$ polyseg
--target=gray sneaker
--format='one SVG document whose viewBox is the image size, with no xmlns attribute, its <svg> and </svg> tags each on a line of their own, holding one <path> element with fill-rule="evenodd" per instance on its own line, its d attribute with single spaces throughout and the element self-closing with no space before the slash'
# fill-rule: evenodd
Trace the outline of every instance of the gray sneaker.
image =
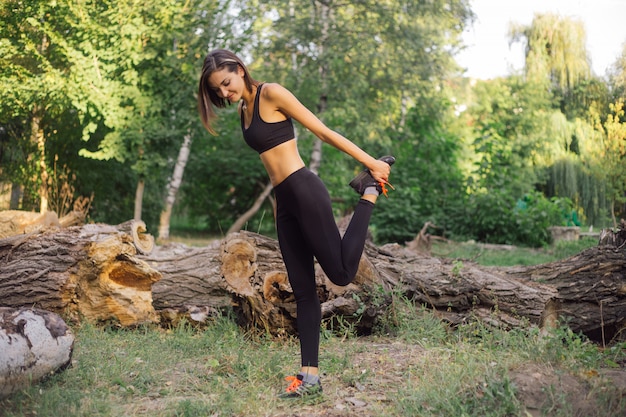
<svg viewBox="0 0 626 417">
<path fill-rule="evenodd" d="M 323 392 L 321 382 L 319 378 L 313 383 L 304 380 L 304 375 L 300 373 L 295 376 L 289 376 L 284 379 L 290 383 L 285 392 L 279 394 L 279 398 L 299 398 L 319 395 Z"/>
</svg>

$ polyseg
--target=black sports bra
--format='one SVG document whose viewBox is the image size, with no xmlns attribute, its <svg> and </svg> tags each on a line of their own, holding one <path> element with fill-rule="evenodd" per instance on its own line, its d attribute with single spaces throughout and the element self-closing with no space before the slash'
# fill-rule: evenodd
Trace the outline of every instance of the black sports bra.
<svg viewBox="0 0 626 417">
<path fill-rule="evenodd" d="M 292 120 L 290 117 L 280 122 L 268 123 L 262 120 L 259 113 L 259 104 L 261 89 L 264 84 L 260 84 L 257 89 L 254 104 L 253 115 L 249 128 L 245 129 L 244 114 L 243 110 L 241 113 L 241 126 L 245 142 L 260 154 L 281 144 L 295 138 L 294 130 Z"/>
</svg>

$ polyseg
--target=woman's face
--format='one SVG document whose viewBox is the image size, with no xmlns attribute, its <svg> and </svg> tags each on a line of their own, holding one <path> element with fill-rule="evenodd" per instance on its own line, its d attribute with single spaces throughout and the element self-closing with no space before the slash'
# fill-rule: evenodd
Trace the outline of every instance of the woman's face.
<svg viewBox="0 0 626 417">
<path fill-rule="evenodd" d="M 230 72 L 228 68 L 224 68 L 214 72 L 208 78 L 210 88 L 221 98 L 228 100 L 230 103 L 234 103 L 241 99 L 244 89 L 245 91 L 244 74 L 243 70 L 240 66 L 236 72 Z"/>
</svg>

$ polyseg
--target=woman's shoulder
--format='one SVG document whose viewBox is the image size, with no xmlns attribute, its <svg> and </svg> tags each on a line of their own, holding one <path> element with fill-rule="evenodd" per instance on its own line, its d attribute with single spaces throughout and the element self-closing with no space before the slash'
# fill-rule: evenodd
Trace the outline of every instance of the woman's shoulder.
<svg viewBox="0 0 626 417">
<path fill-rule="evenodd" d="M 275 106 L 280 109 L 284 109 L 293 106 L 297 101 L 293 93 L 286 88 L 280 84 L 276 83 L 264 83 L 261 92 L 261 96 L 266 102 L 271 103 Z"/>
<path fill-rule="evenodd" d="M 262 97 L 270 100 L 278 98 L 286 94 L 292 94 L 285 87 L 278 83 L 263 83 L 261 93 Z"/>
</svg>

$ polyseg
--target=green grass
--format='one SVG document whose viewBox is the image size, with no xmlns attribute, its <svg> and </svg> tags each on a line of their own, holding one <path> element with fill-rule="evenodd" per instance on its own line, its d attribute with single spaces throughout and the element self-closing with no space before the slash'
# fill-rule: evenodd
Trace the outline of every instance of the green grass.
<svg viewBox="0 0 626 417">
<path fill-rule="evenodd" d="M 550 246 L 538 249 L 508 246 L 484 245 L 475 243 L 435 242 L 432 247 L 431 254 L 436 257 L 469 260 L 485 266 L 512 266 L 519 265 L 526 266 L 542 264 L 560 260 L 578 254 L 583 250 L 597 245 L 597 239 L 586 238 L 576 241 L 560 241 Z"/>
<path fill-rule="evenodd" d="M 350 331 L 339 336 L 323 331 L 321 358 L 325 396 L 307 401 L 278 401 L 275 396 L 284 386 L 283 378 L 298 368 L 298 347 L 294 338 L 274 338 L 244 331 L 228 317 L 219 317 L 205 329 L 196 329 L 184 324 L 169 330 L 152 327 L 129 329 L 99 328 L 87 324 L 76 328 L 76 342 L 72 367 L 0 402 L 2 416 L 291 416 L 295 415 L 322 416 L 330 409 L 344 409 L 351 416 L 526 416 L 508 371 L 532 363 L 544 368 L 559 368 L 560 372 L 591 373 L 601 367 L 622 362 L 626 357 L 626 343 L 603 350 L 565 329 L 559 329 L 547 337 L 541 337 L 536 329 L 505 331 L 489 328 L 478 322 L 470 322 L 452 331 L 431 312 L 415 306 L 406 299 L 398 298 L 394 303 L 393 319 L 374 336 L 355 337 Z M 603 396 L 597 396 L 598 417 L 626 412 L 626 398 L 607 395 L 607 387 L 596 379 L 590 381 Z M 545 407 L 564 411 L 566 402 L 556 400 Z"/>
</svg>

